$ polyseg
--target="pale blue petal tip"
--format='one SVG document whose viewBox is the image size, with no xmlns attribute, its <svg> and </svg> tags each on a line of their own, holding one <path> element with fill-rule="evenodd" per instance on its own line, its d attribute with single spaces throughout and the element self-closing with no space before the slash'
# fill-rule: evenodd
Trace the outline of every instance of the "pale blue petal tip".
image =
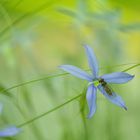
<svg viewBox="0 0 140 140">
<path fill-rule="evenodd" d="M 129 109 L 125 106 L 122 107 L 127 111 Z"/>
<path fill-rule="evenodd" d="M 91 119 L 92 117 L 92 115 L 88 114 L 87 119 Z"/>
</svg>

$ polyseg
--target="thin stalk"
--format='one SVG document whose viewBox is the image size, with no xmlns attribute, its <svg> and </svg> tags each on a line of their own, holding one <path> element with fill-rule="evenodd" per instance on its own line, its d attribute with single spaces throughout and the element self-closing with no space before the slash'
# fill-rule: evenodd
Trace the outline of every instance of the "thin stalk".
<svg viewBox="0 0 140 140">
<path fill-rule="evenodd" d="M 80 94 L 70 99 L 62 104 L 57 106 L 54 108 L 50 110 L 35 117 L 34 118 L 27 121 L 21 124 L 17 125 L 17 127 L 21 127 L 20 128 L 35 121 L 53 112 L 61 108 L 74 100 L 82 96 L 82 94 Z"/>
<path fill-rule="evenodd" d="M 51 75 L 37 79 L 35 79 L 28 81 L 15 85 L 12 86 L 6 89 L 0 91 L 0 93 L 3 93 L 18 87 L 30 84 L 31 83 L 37 82 L 48 79 L 62 76 L 69 74 L 67 73 L 60 73 L 62 74 L 57 74 Z"/>
<path fill-rule="evenodd" d="M 136 64 L 122 71 L 125 72 L 134 68 L 140 66 L 140 62 L 139 64 Z"/>
</svg>

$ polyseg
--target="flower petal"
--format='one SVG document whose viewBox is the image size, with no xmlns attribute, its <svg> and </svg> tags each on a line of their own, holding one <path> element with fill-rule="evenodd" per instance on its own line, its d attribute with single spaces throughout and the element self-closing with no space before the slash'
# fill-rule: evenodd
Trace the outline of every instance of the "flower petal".
<svg viewBox="0 0 140 140">
<path fill-rule="evenodd" d="M 95 85 L 92 84 L 90 86 L 89 84 L 89 88 L 88 86 L 86 97 L 89 109 L 88 119 L 89 118 L 91 118 L 94 114 L 96 110 L 96 94 L 97 88 L 93 86 Z"/>
<path fill-rule="evenodd" d="M 93 78 L 92 77 L 92 76 L 79 68 L 71 65 L 62 65 L 58 67 L 60 67 L 60 68 L 69 73 L 77 77 L 91 82 Z"/>
<path fill-rule="evenodd" d="M 2 130 L 0 130 L 0 137 L 8 137 L 13 136 L 19 133 L 20 131 L 20 129 L 14 126 L 11 126 Z"/>
<path fill-rule="evenodd" d="M 105 90 L 103 86 L 99 85 L 98 88 L 101 92 L 101 94 L 102 92 L 104 96 L 110 101 L 114 104 L 115 104 L 125 109 L 126 111 L 127 109 L 127 108 L 124 101 L 123 100 L 120 96 L 113 92 L 112 91 L 112 95 L 108 94 Z"/>
<path fill-rule="evenodd" d="M 85 47 L 87 56 L 88 58 L 89 65 L 92 71 L 94 77 L 97 78 L 98 76 L 98 63 L 96 57 L 92 48 L 87 45 L 83 46 Z"/>
<path fill-rule="evenodd" d="M 125 83 L 133 79 L 134 77 L 134 75 L 131 75 L 127 73 L 121 72 L 113 72 L 115 73 L 106 74 L 100 77 L 102 78 L 108 83 L 114 83 L 118 84 Z"/>
</svg>

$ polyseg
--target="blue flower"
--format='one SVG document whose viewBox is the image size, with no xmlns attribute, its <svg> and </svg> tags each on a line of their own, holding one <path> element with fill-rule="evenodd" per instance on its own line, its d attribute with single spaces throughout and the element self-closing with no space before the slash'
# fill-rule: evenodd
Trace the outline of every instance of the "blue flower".
<svg viewBox="0 0 140 140">
<path fill-rule="evenodd" d="M 96 99 L 97 89 L 110 101 L 114 104 L 119 106 L 127 110 L 125 103 L 122 98 L 113 91 L 110 87 L 108 83 L 120 84 L 125 83 L 133 79 L 134 75 L 131 75 L 127 73 L 123 72 L 116 72 L 100 76 L 98 75 L 99 71 L 98 63 L 95 55 L 92 48 L 87 45 L 84 45 L 85 48 L 88 60 L 90 69 L 91 69 L 92 74 L 90 74 L 86 72 L 81 69 L 71 65 L 61 65 L 60 68 L 69 73 L 81 79 L 87 80 L 89 82 L 87 90 L 86 97 L 89 109 L 88 119 L 89 118 L 91 118 L 94 114 L 96 110 Z"/>
<path fill-rule="evenodd" d="M 15 126 L 10 126 L 1 130 L 0 131 L 0 137 L 9 137 L 14 136 L 20 132 L 22 130 L 20 129 Z M 1 113 L 3 109 L 3 105 L 1 102 L 0 104 L 0 113 Z"/>
<path fill-rule="evenodd" d="M 14 126 L 10 126 L 1 130 L 0 131 L 0 137 L 9 137 L 17 135 L 21 130 L 18 128 Z"/>
</svg>

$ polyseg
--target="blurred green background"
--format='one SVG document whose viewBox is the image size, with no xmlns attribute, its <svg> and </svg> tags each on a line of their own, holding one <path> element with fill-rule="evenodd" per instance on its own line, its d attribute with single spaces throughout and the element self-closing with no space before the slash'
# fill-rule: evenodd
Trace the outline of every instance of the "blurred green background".
<svg viewBox="0 0 140 140">
<path fill-rule="evenodd" d="M 140 1 L 138 0 L 90 0 L 38 0 L 1 0 L 0 4 L 0 88 L 1 90 L 26 81 L 38 78 L 55 73 L 63 73 L 58 68 L 59 65 L 66 64 L 71 64 L 86 69 L 88 68 L 87 59 L 82 44 L 86 43 L 93 47 L 99 62 L 100 67 L 100 74 L 116 71 L 120 71 L 126 69 L 135 63 L 139 63 L 140 57 L 140 20 L 139 16 L 140 12 Z M 62 108 L 23 127 L 21 133 L 11 138 L 4 138 L 8 140 L 133 140 L 140 140 L 140 100 L 139 89 L 140 75 L 138 67 L 129 71 L 130 74 L 135 74 L 135 79 L 125 85 L 113 85 L 115 91 L 124 98 L 128 107 L 127 112 L 109 102 L 100 94 L 98 94 L 97 103 L 97 111 L 94 117 L 90 120 L 86 119 L 87 111 L 87 106 L 83 115 L 80 111 L 80 99 L 73 101 Z M 18 125 L 26 121 L 31 119 L 40 114 L 47 111 L 68 100 L 82 92 L 87 83 L 69 75 L 68 76 L 58 77 L 30 84 L 16 88 L 0 94 L 0 100 L 4 105 L 4 109 L 0 117 L 0 128 L 15 124 Z"/>
</svg>

